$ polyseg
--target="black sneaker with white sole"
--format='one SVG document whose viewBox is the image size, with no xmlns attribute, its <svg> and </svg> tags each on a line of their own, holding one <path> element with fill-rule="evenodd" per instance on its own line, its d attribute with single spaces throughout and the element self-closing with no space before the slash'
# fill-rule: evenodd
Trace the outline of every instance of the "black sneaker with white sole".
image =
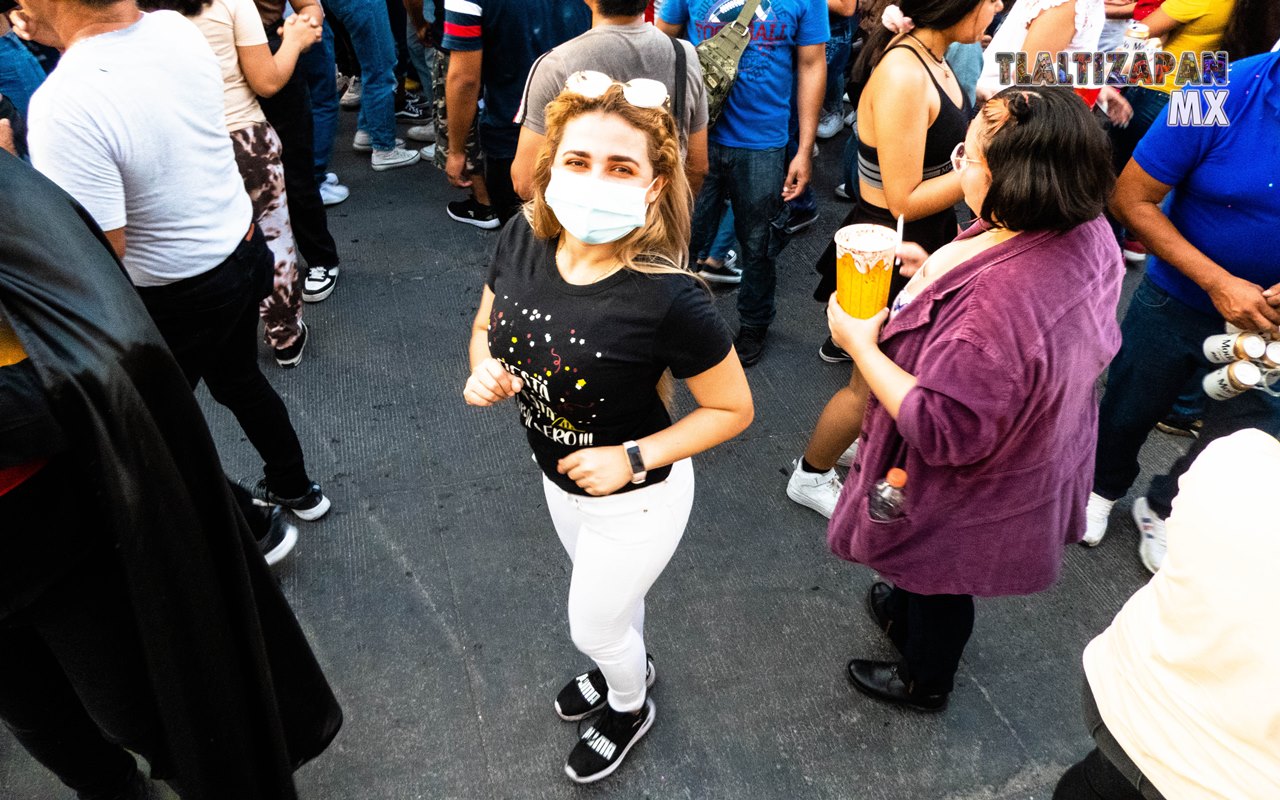
<svg viewBox="0 0 1280 800">
<path fill-rule="evenodd" d="M 702 264 L 698 266 L 697 274 L 709 283 L 725 285 L 736 285 L 741 283 L 742 271 L 727 264 L 716 266 Z"/>
<path fill-rule="evenodd" d="M 630 750 L 651 728 L 656 717 L 656 708 L 652 700 L 647 698 L 639 713 L 618 712 L 606 705 L 603 711 L 592 725 L 588 727 L 569 755 L 565 767 L 566 775 L 576 783 L 586 784 L 598 781 L 612 774 L 621 764 Z"/>
<path fill-rule="evenodd" d="M 318 519 L 328 512 L 332 503 L 323 493 L 319 484 L 313 481 L 307 493 L 298 497 L 282 497 L 266 487 L 266 477 L 251 485 L 243 483 L 241 485 L 251 496 L 255 504 L 262 506 L 282 506 L 289 509 L 302 520 L 312 521 Z"/>
<path fill-rule="evenodd" d="M 331 267 L 309 267 L 303 282 L 303 292 L 302 299 L 306 302 L 319 302 L 331 295 L 336 285 L 339 273 L 339 266 Z"/>
<path fill-rule="evenodd" d="M 819 215 L 816 210 L 792 210 L 781 227 L 784 232 L 789 235 L 794 235 L 810 227 L 818 219 Z"/>
<path fill-rule="evenodd" d="M 294 368 L 301 362 L 304 350 L 309 337 L 309 330 L 305 322 L 301 322 L 299 335 L 291 345 L 281 348 L 274 348 L 274 356 L 277 363 L 280 367 L 288 369 Z"/>
<path fill-rule="evenodd" d="M 273 566 L 285 558 L 295 546 L 298 540 L 298 528 L 289 518 L 284 508 L 280 506 L 272 508 L 269 517 L 269 525 L 265 536 L 257 542 L 268 566 Z"/>
<path fill-rule="evenodd" d="M 474 197 L 470 197 L 465 200 L 448 202 L 446 209 L 449 217 L 453 220 L 487 230 L 497 229 L 501 226 L 501 222 L 491 206 L 481 204 Z"/>
<path fill-rule="evenodd" d="M 554 706 L 557 715 L 564 721 L 577 721 L 601 710 L 606 704 L 608 685 L 601 671 L 597 668 L 577 676 L 566 684 L 557 696 Z M 652 657 L 647 655 L 646 678 L 646 687 L 651 688 L 656 680 L 656 670 Z"/>
<path fill-rule="evenodd" d="M 851 362 L 852 358 L 847 352 L 834 343 L 833 339 L 829 336 L 820 347 L 819 354 L 820 358 L 825 362 L 830 363 L 836 363 Z"/>
</svg>

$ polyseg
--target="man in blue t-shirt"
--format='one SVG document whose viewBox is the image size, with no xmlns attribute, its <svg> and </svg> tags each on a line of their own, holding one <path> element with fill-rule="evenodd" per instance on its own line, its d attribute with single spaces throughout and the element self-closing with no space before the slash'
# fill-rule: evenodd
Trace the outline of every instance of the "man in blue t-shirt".
<svg viewBox="0 0 1280 800">
<path fill-rule="evenodd" d="M 785 222 L 785 202 L 797 198 L 809 184 L 811 157 L 826 81 L 825 44 L 829 37 L 827 0 L 760 0 L 751 27 L 751 40 L 739 63 L 738 74 L 721 116 L 709 133 L 709 171 L 697 200 L 693 221 L 691 253 L 706 252 L 715 235 L 726 197 L 733 206 L 736 234 L 741 247 L 741 272 L 728 267 L 704 268 L 702 274 L 713 283 L 741 283 L 738 299 L 740 330 L 734 344 L 744 367 L 756 363 L 763 353 L 767 330 L 775 315 L 776 258 L 783 234 L 771 222 Z M 662 6 L 659 27 L 672 36 L 686 33 L 695 46 L 738 18 L 745 0 L 666 0 Z M 793 83 L 799 120 L 799 150 L 788 166 L 785 158 Z"/>
<path fill-rule="evenodd" d="M 1152 426 L 1167 412 L 1184 384 L 1207 363 L 1202 349 L 1205 338 L 1222 333 L 1227 322 L 1243 330 L 1276 333 L 1280 318 L 1280 259 L 1277 255 L 1277 236 L 1280 232 L 1280 54 L 1267 54 L 1232 64 L 1219 126 L 1195 127 L 1171 123 L 1168 107 L 1156 120 L 1120 177 L 1111 210 L 1146 246 L 1153 256 L 1122 322 L 1123 345 L 1111 366 L 1101 410 L 1093 494 L 1089 498 L 1087 545 L 1101 540 L 1113 502 L 1126 494 L 1139 472 L 1138 454 Z M 1164 556 L 1164 518 L 1169 516 L 1178 478 L 1211 440 L 1244 428 L 1255 427 L 1280 436 L 1280 401 L 1263 391 L 1249 391 L 1226 401 L 1208 400 L 1199 440 L 1166 474 L 1153 478 L 1147 496 L 1136 499 L 1133 512 L 1141 534 L 1140 557 L 1153 573 Z M 1206 113 L 1214 106 L 1203 96 L 1214 89 L 1185 89 L 1173 102 L 1196 101 Z"/>
<path fill-rule="evenodd" d="M 503 224 L 518 210 L 521 202 L 513 187 L 510 171 L 516 153 L 520 127 L 514 122 L 530 67 L 541 54 L 589 30 L 592 15 L 585 4 L 576 0 L 446 0 L 442 47 L 451 52 L 446 85 L 449 142 L 466 142 L 482 90 L 485 106 L 479 122 L 480 145 L 484 153 L 484 178 L 494 211 Z M 472 185 L 465 171 L 465 152 L 460 146 L 450 151 L 445 171 L 452 185 L 465 188 Z"/>
</svg>

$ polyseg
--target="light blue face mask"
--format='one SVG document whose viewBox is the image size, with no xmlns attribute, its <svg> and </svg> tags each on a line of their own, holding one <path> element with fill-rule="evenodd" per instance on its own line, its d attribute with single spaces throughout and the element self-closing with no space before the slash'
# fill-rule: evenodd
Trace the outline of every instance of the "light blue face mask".
<svg viewBox="0 0 1280 800">
<path fill-rule="evenodd" d="M 599 179 L 589 175 L 553 168 L 544 198 L 566 232 L 586 244 L 602 244 L 616 241 L 645 224 L 648 206 L 647 193 L 653 183 L 643 186 Z"/>
</svg>

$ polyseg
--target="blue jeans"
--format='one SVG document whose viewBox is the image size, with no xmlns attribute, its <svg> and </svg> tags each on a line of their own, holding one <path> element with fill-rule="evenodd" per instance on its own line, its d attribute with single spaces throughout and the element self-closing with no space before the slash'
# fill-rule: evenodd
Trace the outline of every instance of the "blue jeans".
<svg viewBox="0 0 1280 800">
<path fill-rule="evenodd" d="M 785 209 L 780 194 L 786 174 L 785 149 L 752 150 L 726 146 L 711 142 L 708 147 L 710 168 L 696 202 L 692 225 L 691 253 L 708 251 L 716 234 L 727 196 L 734 210 L 734 229 L 741 248 L 739 264 L 743 272 L 737 303 L 741 326 L 765 328 L 775 318 L 776 260 L 785 238 L 774 226 Z"/>
<path fill-rule="evenodd" d="M 732 207 L 726 204 L 715 235 L 707 249 L 698 251 L 695 254 L 698 261 L 709 258 L 723 263 L 729 251 L 735 247 L 736 239 L 734 229 L 735 222 Z"/>
<path fill-rule="evenodd" d="M 1108 499 L 1122 498 L 1139 474 L 1138 454 L 1154 424 L 1163 418 L 1191 380 L 1207 365 L 1202 350 L 1204 338 L 1224 332 L 1222 317 L 1193 310 L 1144 277 L 1135 293 L 1121 325 L 1123 343 L 1109 370 L 1106 389 L 1101 404 L 1093 491 Z M 1179 477 L 1210 441 L 1244 428 L 1257 427 L 1273 435 L 1280 435 L 1280 400 L 1255 389 L 1227 401 L 1206 400 L 1201 434 L 1187 455 L 1180 457 L 1166 474 L 1154 477 L 1146 495 L 1152 511 L 1163 518 L 1169 516 Z"/>
<path fill-rule="evenodd" d="M 789 165 L 798 153 L 799 148 L 798 141 L 799 127 L 797 103 L 797 86 L 793 83 L 791 107 L 789 121 L 789 137 L 785 153 L 785 164 Z M 786 202 L 790 211 L 809 212 L 817 213 L 817 205 L 816 196 L 812 188 L 812 172 L 811 180 L 799 196 L 793 200 Z M 784 181 L 786 174 L 786 166 L 784 166 Z"/>
<path fill-rule="evenodd" d="M 426 46 L 417 38 L 416 32 L 411 21 L 406 21 L 406 39 L 409 59 L 419 78 L 419 82 L 422 86 L 420 93 L 427 107 L 432 108 L 434 101 L 434 93 L 431 68 L 434 62 L 434 49 Z M 424 8 L 424 13 L 429 17 L 434 15 L 433 9 Z"/>
<path fill-rule="evenodd" d="M 40 64 L 14 32 L 11 31 L 0 37 L 0 93 L 9 99 L 23 116 L 27 116 L 28 105 L 31 97 L 45 79 L 46 74 Z"/>
<path fill-rule="evenodd" d="M 297 69 L 304 75 L 310 91 L 313 121 L 314 159 L 317 184 L 324 182 L 337 132 L 339 100 L 336 89 L 335 76 L 334 36 L 330 25 L 325 22 L 321 44 L 311 48 L 300 56 Z"/>
<path fill-rule="evenodd" d="M 840 112 L 844 116 L 842 99 L 845 89 L 845 75 L 851 53 L 852 31 L 851 19 L 843 17 L 832 21 L 830 28 L 830 37 L 826 45 L 827 80 L 823 108 L 824 113 Z"/>
<path fill-rule="evenodd" d="M 361 67 L 362 97 L 357 122 L 357 129 L 368 133 L 374 150 L 386 151 L 394 148 L 396 139 L 395 96 L 397 85 L 395 70 L 397 62 L 396 46 L 392 33 L 386 5 L 382 0 L 328 0 L 326 5 L 347 30 Z"/>
</svg>

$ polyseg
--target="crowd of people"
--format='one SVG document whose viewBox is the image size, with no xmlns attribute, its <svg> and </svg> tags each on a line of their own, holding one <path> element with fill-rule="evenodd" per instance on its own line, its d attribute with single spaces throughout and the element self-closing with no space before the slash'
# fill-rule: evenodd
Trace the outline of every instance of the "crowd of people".
<svg viewBox="0 0 1280 800">
<path fill-rule="evenodd" d="M 1280 705 L 1267 690 L 1280 672 L 1280 650 L 1270 618 L 1280 530 L 1264 505 L 1280 458 L 1280 188 L 1280 5 L 1254 0 L 664 0 L 403 0 L 0 0 L 0 519 L 0 718 L 20 743 L 83 800 L 156 798 L 162 780 L 184 800 L 296 798 L 291 774 L 337 736 L 342 710 L 270 571 L 332 503 L 310 474 L 288 408 L 258 364 L 259 337 L 282 369 L 300 365 L 310 333 L 303 309 L 334 294 L 340 261 L 325 209 L 352 196 L 329 167 L 341 108 L 358 109 L 353 146 L 378 173 L 429 161 L 464 195 L 446 205 L 449 219 L 496 233 L 471 332 L 464 402 L 487 407 L 515 399 L 554 528 L 572 565 L 567 614 L 572 642 L 594 666 L 568 680 L 551 705 L 561 720 L 587 721 L 563 767 L 576 784 L 609 777 L 654 724 L 657 665 L 645 646 L 645 598 L 678 548 L 695 501 L 694 457 L 744 432 L 755 417 L 749 379 L 780 313 L 777 294 L 778 263 L 791 237 L 821 228 L 811 181 L 816 143 L 850 129 L 837 194 L 853 204 L 842 225 L 873 224 L 900 231 L 888 306 L 864 320 L 835 299 L 840 270 L 834 241 L 812 266 L 828 328 L 812 330 L 821 362 L 848 365 L 850 381 L 825 403 L 784 491 L 827 519 L 830 551 L 878 572 L 864 605 L 900 657 L 848 660 L 847 680 L 869 698 L 925 713 L 946 709 L 981 598 L 1038 593 L 1057 583 L 1068 545 L 1096 546 L 1139 473 L 1138 452 L 1153 429 L 1193 438 L 1189 450 L 1132 503 L 1141 563 L 1155 575 L 1083 654 L 1085 719 L 1097 746 L 1058 781 L 1054 800 L 1280 797 Z M 1077 87 L 1008 83 L 996 55 L 1115 52 L 1139 31 L 1171 54 L 1226 54 L 1225 90 L 1175 82 Z M 202 380 L 263 459 L 261 476 L 227 478 L 192 391 Z M 1189 97 L 1218 109 L 1225 124 L 1179 125 L 1171 111 Z M 1211 363 L 1206 339 L 1227 336 L 1227 357 L 1259 377 Z M 717 311 L 714 291 L 736 291 L 736 332 Z M 1127 261 L 1143 272 L 1126 310 L 1119 309 Z M 675 419 L 674 381 L 684 381 L 694 408 Z M 1247 353 L 1246 337 L 1278 346 Z"/>
</svg>

